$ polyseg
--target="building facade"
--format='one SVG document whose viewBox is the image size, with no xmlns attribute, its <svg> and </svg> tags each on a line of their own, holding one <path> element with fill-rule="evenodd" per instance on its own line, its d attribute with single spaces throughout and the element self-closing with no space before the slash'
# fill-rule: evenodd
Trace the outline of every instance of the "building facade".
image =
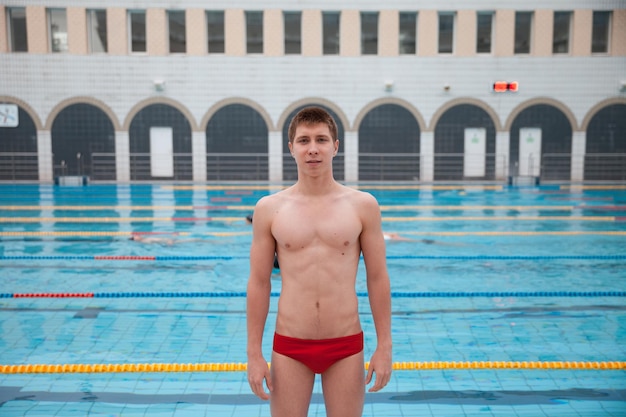
<svg viewBox="0 0 626 417">
<path fill-rule="evenodd" d="M 237 180 L 293 181 L 297 172 L 287 149 L 287 126 L 292 115 L 307 105 L 319 105 L 333 113 L 339 125 L 340 152 L 335 161 L 335 177 L 344 181 L 403 180 L 419 181 L 504 180 L 514 175 L 561 181 L 626 180 L 626 4 L 623 0 L 519 1 L 370 1 L 201 1 L 41 0 L 4 0 L 0 14 L 0 180 L 52 181 L 59 175 L 85 175 L 96 181 L 184 180 L 188 181 Z"/>
</svg>

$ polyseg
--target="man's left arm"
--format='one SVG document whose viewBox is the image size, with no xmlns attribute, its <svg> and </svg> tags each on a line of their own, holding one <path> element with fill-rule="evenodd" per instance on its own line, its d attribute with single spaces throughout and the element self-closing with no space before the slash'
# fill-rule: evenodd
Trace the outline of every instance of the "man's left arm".
<svg viewBox="0 0 626 417">
<path fill-rule="evenodd" d="M 375 373 L 375 384 L 368 390 L 373 393 L 385 387 L 390 380 L 392 368 L 391 308 L 390 282 L 386 264 L 386 249 L 382 229 L 382 220 L 379 205 L 373 197 L 369 195 L 371 199 L 364 205 L 363 228 L 361 235 L 361 248 L 366 268 L 368 294 L 377 337 L 377 347 L 371 359 L 366 380 L 366 384 L 370 383 Z"/>
</svg>

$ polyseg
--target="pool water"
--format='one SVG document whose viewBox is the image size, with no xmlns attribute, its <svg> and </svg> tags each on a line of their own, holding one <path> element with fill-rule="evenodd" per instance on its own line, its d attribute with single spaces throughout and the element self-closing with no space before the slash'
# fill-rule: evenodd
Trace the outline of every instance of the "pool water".
<svg viewBox="0 0 626 417">
<path fill-rule="evenodd" d="M 626 361 L 626 337 L 626 186 L 573 187 L 563 186 L 517 187 L 492 186 L 377 184 L 358 186 L 380 200 L 384 231 L 397 233 L 407 240 L 387 242 L 387 259 L 392 285 L 392 324 L 395 364 L 440 361 L 450 368 L 395 370 L 390 384 L 382 392 L 366 395 L 365 416 L 626 416 L 626 371 L 611 369 L 497 369 L 489 365 L 497 361 L 579 363 Z M 79 188 L 38 185 L 0 185 L 0 365 L 245 363 L 245 295 L 251 227 L 245 220 L 259 198 L 280 189 L 279 185 L 91 185 Z M 251 395 L 244 372 L 210 372 L 0 373 L 0 416 L 269 416 L 269 405 Z M 356 281 L 365 338 L 365 353 L 368 358 L 375 347 L 375 335 L 367 298 L 363 264 Z M 273 295 L 263 349 L 269 357 L 280 284 L 279 270 L 273 275 Z M 326 416 L 318 378 L 309 416 Z M 485 361 L 474 369 L 452 369 L 453 362 Z M 128 239 L 138 234 L 152 243 Z"/>
</svg>

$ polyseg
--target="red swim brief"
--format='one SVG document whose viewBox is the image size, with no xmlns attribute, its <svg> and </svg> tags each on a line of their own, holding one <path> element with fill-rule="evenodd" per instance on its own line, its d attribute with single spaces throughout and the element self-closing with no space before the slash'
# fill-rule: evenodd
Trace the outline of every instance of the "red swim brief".
<svg viewBox="0 0 626 417">
<path fill-rule="evenodd" d="M 289 357 L 302 363 L 311 369 L 315 373 L 323 373 L 332 365 L 338 361 L 358 353 L 362 351 L 364 346 L 363 337 L 363 331 L 357 334 L 343 337 L 328 339 L 301 339 L 284 336 L 275 333 L 273 350 L 277 353 Z"/>
</svg>

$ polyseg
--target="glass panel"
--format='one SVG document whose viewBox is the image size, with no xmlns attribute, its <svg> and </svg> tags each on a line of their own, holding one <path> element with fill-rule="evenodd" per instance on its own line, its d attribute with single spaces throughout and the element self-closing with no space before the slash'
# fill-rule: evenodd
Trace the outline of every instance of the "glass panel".
<svg viewBox="0 0 626 417">
<path fill-rule="evenodd" d="M 131 43 L 131 52 L 146 52 L 146 16 L 145 11 L 130 11 L 129 14 L 130 21 Z"/>
<path fill-rule="evenodd" d="M 569 53 L 570 24 L 571 16 L 571 12 L 554 12 L 554 22 L 553 45 L 553 53 Z"/>
<path fill-rule="evenodd" d="M 592 41 L 592 53 L 608 53 L 609 37 L 609 31 L 611 16 L 611 11 L 593 11 L 593 18 Z"/>
<path fill-rule="evenodd" d="M 323 54 L 328 55 L 339 54 L 340 50 L 340 34 L 339 30 L 340 22 L 340 12 L 323 12 Z"/>
<path fill-rule="evenodd" d="M 515 48 L 514 50 L 515 54 L 530 54 L 531 36 L 532 16 L 533 16 L 532 12 L 516 12 L 515 19 Z"/>
<path fill-rule="evenodd" d="M 169 42 L 169 53 L 186 53 L 186 34 L 185 15 L 185 11 L 168 11 Z"/>
<path fill-rule="evenodd" d="M 17 8 L 8 8 L 8 16 L 10 43 L 11 52 L 27 52 L 28 48 L 27 45 L 27 40 L 26 19 L 25 8 L 21 7 Z"/>
<path fill-rule="evenodd" d="M 301 54 L 301 12 L 284 12 L 284 42 L 285 54 Z"/>
<path fill-rule="evenodd" d="M 477 36 L 476 53 L 491 53 L 492 35 L 492 29 L 493 13 L 489 12 L 490 13 L 477 13 Z"/>
<path fill-rule="evenodd" d="M 225 53 L 224 20 L 224 11 L 207 11 L 208 39 L 208 53 Z"/>
<path fill-rule="evenodd" d="M 399 54 L 416 54 L 417 25 L 417 12 L 400 12 L 399 19 Z"/>
<path fill-rule="evenodd" d="M 88 36 L 90 52 L 95 53 L 106 53 L 108 49 L 107 46 L 107 23 L 106 10 L 88 10 L 87 13 Z"/>
<path fill-rule="evenodd" d="M 263 11 L 246 11 L 246 29 L 247 49 L 247 53 L 263 53 Z"/>
<path fill-rule="evenodd" d="M 454 14 L 447 13 L 445 14 L 439 14 L 439 40 L 438 53 L 453 53 L 454 27 Z"/>
<path fill-rule="evenodd" d="M 65 9 L 49 9 L 48 12 L 50 29 L 51 49 L 52 52 L 65 52 L 68 50 L 67 35 L 67 21 Z"/>
<path fill-rule="evenodd" d="M 362 55 L 370 55 L 368 54 L 376 55 L 378 52 L 378 12 L 361 12 L 361 51 Z"/>
</svg>

